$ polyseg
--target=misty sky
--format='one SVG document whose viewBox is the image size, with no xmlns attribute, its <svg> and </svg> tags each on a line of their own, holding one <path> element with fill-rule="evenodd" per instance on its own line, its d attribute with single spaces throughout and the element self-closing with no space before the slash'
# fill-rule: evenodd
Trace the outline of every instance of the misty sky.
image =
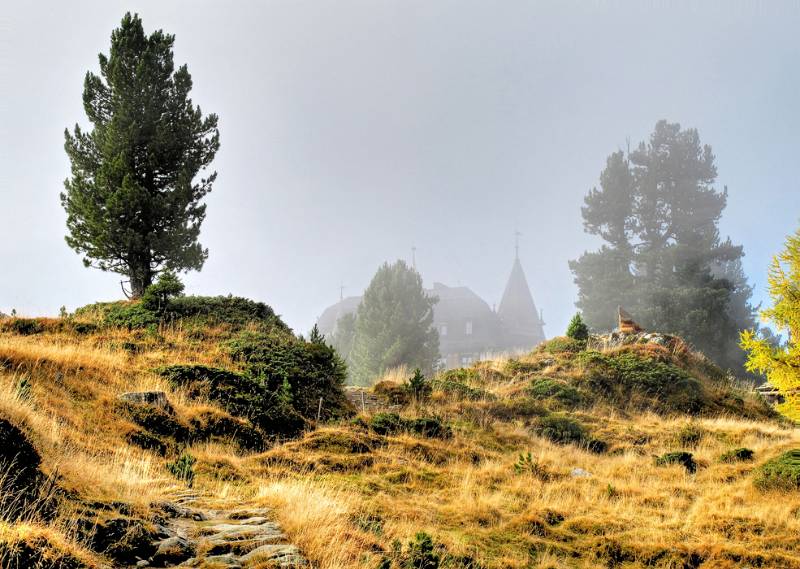
<svg viewBox="0 0 800 569">
<path fill-rule="evenodd" d="M 176 35 L 176 63 L 187 63 L 194 80 L 193 101 L 220 117 L 221 149 L 213 166 L 219 173 L 200 240 L 211 252 L 203 272 L 186 275 L 187 293 L 241 295 L 268 302 L 296 330 L 304 333 L 345 284 L 345 294 L 360 294 L 381 262 L 410 257 L 413 244 L 424 282 L 468 285 L 491 304 L 498 302 L 513 261 L 515 228 L 521 230 L 521 256 L 535 300 L 544 313 L 548 337 L 564 332 L 577 294 L 566 262 L 600 243 L 583 233 L 580 212 L 583 196 L 595 183 L 609 153 L 646 138 L 659 118 L 695 127 L 716 153 L 720 187 L 727 185 L 731 196 L 720 229 L 745 248 L 744 267 L 761 301 L 769 259 L 800 223 L 800 36 L 796 33 L 800 7 L 797 2 L 576 2 L 319 0 L 84 2 L 8 2 L 0 17 L 0 311 L 38 315 L 120 297 L 120 276 L 86 268 L 64 241 L 65 215 L 57 198 L 70 167 L 63 149 L 63 128 L 86 123 L 81 97 L 84 74 L 97 69 L 97 52 L 108 52 L 110 33 L 127 9 L 141 14 L 147 33 L 160 28 Z"/>
</svg>

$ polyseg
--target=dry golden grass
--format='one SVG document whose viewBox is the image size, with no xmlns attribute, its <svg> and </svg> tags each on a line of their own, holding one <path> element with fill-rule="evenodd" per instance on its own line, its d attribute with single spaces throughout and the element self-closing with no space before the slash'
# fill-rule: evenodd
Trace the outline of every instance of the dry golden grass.
<svg viewBox="0 0 800 569">
<path fill-rule="evenodd" d="M 453 428 L 453 438 L 442 440 L 405 434 L 379 438 L 350 423 L 328 426 L 253 456 L 222 443 L 195 444 L 187 450 L 198 459 L 196 485 L 215 505 L 269 505 L 293 542 L 320 568 L 374 567 L 395 538 L 405 543 L 419 531 L 427 531 L 453 554 L 472 556 L 489 568 L 597 567 L 616 559 L 627 567 L 682 567 L 694 553 L 705 560 L 704 567 L 800 567 L 800 493 L 766 494 L 754 489 L 750 474 L 758 465 L 785 450 L 800 447 L 800 431 L 791 425 L 731 416 L 692 419 L 618 410 L 606 404 L 578 411 L 574 415 L 610 447 L 607 454 L 593 454 L 572 445 L 559 446 L 536 436 L 522 418 L 498 416 L 487 411 L 491 401 L 460 401 L 437 393 L 430 404 L 407 408 L 409 414 L 442 416 Z M 151 371 L 156 366 L 175 363 L 200 363 L 221 367 L 235 367 L 212 338 L 200 341 L 178 327 L 160 329 L 157 340 L 117 330 L 78 337 L 55 333 L 32 336 L 0 335 L 0 361 L 9 362 L 0 372 L 0 413 L 28 431 L 44 458 L 46 473 L 58 472 L 63 485 L 87 498 L 124 501 L 142 506 L 167 496 L 179 487 L 163 466 L 166 459 L 126 445 L 123 438 L 133 425 L 113 410 L 117 395 L 125 390 L 165 390 L 178 415 L 187 419 L 218 408 L 206 401 L 192 400 Z M 506 372 L 511 365 L 550 362 L 538 374 L 581 374 L 547 353 L 479 364 L 481 386 L 503 401 L 522 397 L 525 384 Z M 675 436 L 689 423 L 703 435 L 690 450 L 700 466 L 692 476 L 679 466 L 656 467 L 652 456 L 678 449 Z M 52 532 L 49 539 L 70 551 L 86 554 L 54 528 L 5 524 L 0 529 L 0 543 Z M 718 459 L 722 452 L 741 445 L 756 451 L 754 463 L 722 464 Z M 520 453 L 529 453 L 538 462 L 540 473 L 518 474 L 513 467 Z M 398 368 L 380 379 L 403 384 L 411 374 Z M 31 381 L 31 397 L 21 397 L 15 386 L 23 376 Z M 130 352 L 118 347 L 127 340 L 140 343 L 141 350 Z M 591 473 L 591 477 L 572 476 L 575 467 Z M 668 357 L 690 357 L 677 352 Z"/>
</svg>

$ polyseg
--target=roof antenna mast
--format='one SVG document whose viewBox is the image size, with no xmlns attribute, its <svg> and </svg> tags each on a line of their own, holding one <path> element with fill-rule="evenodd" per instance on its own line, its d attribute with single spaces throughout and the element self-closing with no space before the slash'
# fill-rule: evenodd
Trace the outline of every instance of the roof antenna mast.
<svg viewBox="0 0 800 569">
<path fill-rule="evenodd" d="M 412 252 L 412 266 L 415 271 L 417 271 L 416 258 L 416 250 L 417 250 L 416 246 L 412 246 L 411 250 Z"/>
</svg>

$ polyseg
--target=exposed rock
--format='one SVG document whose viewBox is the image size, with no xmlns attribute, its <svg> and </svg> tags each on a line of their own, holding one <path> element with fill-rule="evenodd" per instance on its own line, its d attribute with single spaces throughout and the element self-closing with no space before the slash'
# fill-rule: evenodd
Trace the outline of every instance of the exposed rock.
<svg viewBox="0 0 800 569">
<path fill-rule="evenodd" d="M 127 392 L 119 395 L 120 400 L 136 404 L 153 406 L 164 410 L 168 412 L 172 412 L 172 408 L 168 400 L 165 392 L 161 391 L 145 391 L 143 392 Z"/>
<path fill-rule="evenodd" d="M 574 478 L 579 478 L 592 477 L 591 473 L 582 468 L 576 467 L 571 470 L 570 476 Z"/>
<path fill-rule="evenodd" d="M 151 567 L 169 567 L 175 565 L 193 557 L 195 553 L 195 546 L 185 538 L 179 536 L 175 536 L 166 539 L 160 542 L 157 550 L 150 560 Z"/>
<path fill-rule="evenodd" d="M 37 498 L 39 486 L 44 478 L 39 470 L 41 462 L 39 454 L 24 432 L 19 428 L 7 420 L 0 418 L 0 508 L 8 517 L 13 518 L 23 514 L 27 505 Z"/>
</svg>

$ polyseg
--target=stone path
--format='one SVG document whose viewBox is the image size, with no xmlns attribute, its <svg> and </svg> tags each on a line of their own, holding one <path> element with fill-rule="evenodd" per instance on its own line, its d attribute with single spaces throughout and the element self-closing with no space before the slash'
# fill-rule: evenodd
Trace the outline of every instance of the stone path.
<svg viewBox="0 0 800 569">
<path fill-rule="evenodd" d="M 160 504 L 162 508 L 170 517 L 163 533 L 169 536 L 158 542 L 158 550 L 150 559 L 140 561 L 135 567 L 191 567 L 207 569 L 291 568 L 308 567 L 308 563 L 296 546 L 289 543 L 287 537 L 276 523 L 269 520 L 270 510 L 266 508 L 208 509 L 193 507 L 199 496 L 189 493 L 185 493 L 176 497 L 175 503 Z"/>
</svg>

